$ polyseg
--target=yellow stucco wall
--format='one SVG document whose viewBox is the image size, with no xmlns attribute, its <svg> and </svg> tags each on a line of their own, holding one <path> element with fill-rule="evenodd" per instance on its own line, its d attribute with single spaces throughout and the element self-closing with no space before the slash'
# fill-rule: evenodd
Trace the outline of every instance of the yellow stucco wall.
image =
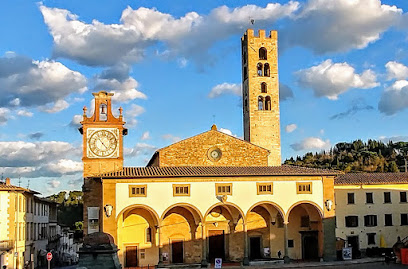
<svg viewBox="0 0 408 269">
<path fill-rule="evenodd" d="M 400 203 L 400 191 L 408 192 L 408 184 L 379 184 L 377 185 L 361 185 L 335 186 L 336 206 L 336 222 L 337 220 L 336 236 L 345 239 L 349 236 L 359 236 L 359 249 L 365 249 L 369 247 L 380 247 L 380 238 L 382 237 L 387 247 L 391 247 L 397 240 L 397 236 L 401 236 L 401 238 L 408 236 L 408 226 L 401 226 L 401 213 L 408 214 L 408 203 Z M 364 227 L 364 215 L 377 215 L 377 226 L 373 227 Z M 345 216 L 358 216 L 358 227 L 345 227 Z M 367 233 L 375 233 L 375 245 L 368 245 L 367 238 Z M 393 222 L 393 226 L 385 226 L 385 214 L 392 214 Z M 347 204 L 347 193 L 354 193 L 355 200 L 355 204 Z M 367 191 L 373 193 L 373 204 L 366 204 L 366 195 Z M 391 192 L 391 203 L 384 203 L 384 192 Z"/>
</svg>

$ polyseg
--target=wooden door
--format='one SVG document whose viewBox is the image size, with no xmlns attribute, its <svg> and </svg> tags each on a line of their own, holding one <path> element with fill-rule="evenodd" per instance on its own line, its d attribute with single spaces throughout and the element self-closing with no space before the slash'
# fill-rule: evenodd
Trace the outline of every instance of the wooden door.
<svg viewBox="0 0 408 269">
<path fill-rule="evenodd" d="M 172 244 L 172 263 L 183 263 L 183 241 L 172 241 L 171 246 Z"/>
<path fill-rule="evenodd" d="M 252 260 L 261 259 L 261 237 L 250 237 L 250 260 Z"/>
<path fill-rule="evenodd" d="M 126 246 L 126 251 L 125 255 L 126 259 L 126 267 L 136 267 L 138 266 L 137 253 L 137 246 Z"/>
<path fill-rule="evenodd" d="M 214 262 L 215 258 L 221 258 L 225 261 L 225 234 L 223 230 L 210 230 L 209 233 L 209 256 L 210 262 Z"/>
</svg>

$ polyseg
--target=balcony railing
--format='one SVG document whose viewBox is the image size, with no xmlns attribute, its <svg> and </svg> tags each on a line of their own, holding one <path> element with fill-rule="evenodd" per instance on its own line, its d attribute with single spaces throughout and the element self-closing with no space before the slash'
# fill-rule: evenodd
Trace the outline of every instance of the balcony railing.
<svg viewBox="0 0 408 269">
<path fill-rule="evenodd" d="M 14 248 L 14 240 L 0 240 L 0 251 L 8 251 Z"/>
</svg>

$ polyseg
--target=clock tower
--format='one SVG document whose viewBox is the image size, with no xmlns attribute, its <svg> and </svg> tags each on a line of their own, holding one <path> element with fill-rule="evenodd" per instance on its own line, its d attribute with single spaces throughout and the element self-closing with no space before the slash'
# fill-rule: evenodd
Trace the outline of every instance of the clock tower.
<svg viewBox="0 0 408 269">
<path fill-rule="evenodd" d="M 112 113 L 111 102 L 112 93 L 108 93 L 104 91 L 101 91 L 97 93 L 93 93 L 95 102 L 95 111 L 91 117 L 86 116 L 87 108 L 84 107 L 83 121 L 81 122 L 82 126 L 79 130 L 83 136 L 83 157 L 82 157 L 84 168 L 83 172 L 84 178 L 91 176 L 97 175 L 102 173 L 114 171 L 122 169 L 123 165 L 123 135 L 127 135 L 127 130 L 124 126 L 125 122 L 123 121 L 122 108 L 118 108 L 120 113 L 118 118 L 114 117 Z"/>
<path fill-rule="evenodd" d="M 109 185 L 103 186 L 102 179 L 94 176 L 108 172 L 112 172 L 123 168 L 123 136 L 127 134 L 127 130 L 124 126 L 125 122 L 123 121 L 122 108 L 119 108 L 119 117 L 113 116 L 111 106 L 111 99 L 114 93 L 108 93 L 104 90 L 97 93 L 93 93 L 94 97 L 95 107 L 93 115 L 89 117 L 87 115 L 87 108 L 84 106 L 83 119 L 79 130 L 83 137 L 83 171 L 84 183 L 82 189 L 84 193 L 83 199 L 84 205 L 84 209 L 83 213 L 84 217 L 83 227 L 85 235 L 104 230 L 103 223 L 103 209 L 105 204 L 114 204 L 112 198 L 115 194 L 114 186 Z"/>
</svg>

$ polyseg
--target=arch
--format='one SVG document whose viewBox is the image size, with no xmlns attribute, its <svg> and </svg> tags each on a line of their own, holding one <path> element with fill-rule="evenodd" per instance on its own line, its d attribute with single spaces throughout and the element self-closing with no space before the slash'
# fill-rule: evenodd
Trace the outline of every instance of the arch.
<svg viewBox="0 0 408 269">
<path fill-rule="evenodd" d="M 101 103 L 103 104 L 100 104 L 99 109 L 99 120 L 102 121 L 107 121 L 107 105 L 105 103 Z"/>
<path fill-rule="evenodd" d="M 267 93 L 267 84 L 264 82 L 262 82 L 261 85 L 261 93 Z"/>
<path fill-rule="evenodd" d="M 314 206 L 317 211 L 322 219 L 323 219 L 323 209 L 316 203 L 312 201 L 304 200 L 303 201 L 299 201 L 292 205 L 288 210 L 285 216 L 285 221 L 287 222 L 289 219 L 290 214 L 292 209 L 299 205 L 304 204 L 308 204 Z"/>
<path fill-rule="evenodd" d="M 271 110 L 271 98 L 270 96 L 266 96 L 265 99 L 265 110 Z"/>
<path fill-rule="evenodd" d="M 257 66 L 257 72 L 258 76 L 262 76 L 263 74 L 263 64 L 262 63 L 258 63 Z"/>
<path fill-rule="evenodd" d="M 258 110 L 264 110 L 264 98 L 261 96 L 259 96 L 258 99 Z"/>
<path fill-rule="evenodd" d="M 270 75 L 270 68 L 268 63 L 265 63 L 264 66 L 264 76 L 265 76 L 269 77 Z"/>
<path fill-rule="evenodd" d="M 228 208 L 228 206 L 233 208 L 237 210 L 241 216 L 241 219 L 242 217 L 244 225 L 246 222 L 245 215 L 241 208 L 235 204 L 228 202 L 223 202 L 225 203 L 220 202 L 211 206 L 206 212 L 204 216 L 205 217 L 209 214 L 210 214 L 213 209 L 219 206 L 221 207 L 225 207 L 229 212 L 229 213 L 232 217 L 232 213 L 230 208 Z M 236 219 L 239 220 L 239 219 L 240 218 Z"/>
<path fill-rule="evenodd" d="M 180 207 L 185 209 L 189 211 L 193 217 L 196 222 L 198 217 L 198 222 L 203 222 L 204 219 L 203 216 L 198 208 L 193 205 L 186 203 L 177 203 L 168 207 L 163 213 L 160 219 L 160 222 L 162 222 L 166 216 L 167 213 L 171 210 L 177 207 Z"/>
<path fill-rule="evenodd" d="M 285 215 L 284 210 L 277 204 L 271 201 L 260 201 L 251 206 L 247 212 L 247 216 L 255 207 L 260 206 L 265 204 L 273 206 L 281 215 L 283 218 Z"/>
<path fill-rule="evenodd" d="M 259 59 L 262 60 L 267 60 L 267 52 L 266 48 L 262 47 L 259 49 Z"/>
<path fill-rule="evenodd" d="M 146 205 L 140 204 L 135 204 L 126 207 L 120 211 L 116 218 L 116 224 L 119 220 L 119 217 L 124 215 L 124 213 L 133 209 L 140 208 L 144 209 L 150 213 L 153 218 L 154 222 L 155 220 L 155 225 L 158 226 L 159 224 L 160 219 L 159 216 L 155 210 L 150 207 Z"/>
</svg>

